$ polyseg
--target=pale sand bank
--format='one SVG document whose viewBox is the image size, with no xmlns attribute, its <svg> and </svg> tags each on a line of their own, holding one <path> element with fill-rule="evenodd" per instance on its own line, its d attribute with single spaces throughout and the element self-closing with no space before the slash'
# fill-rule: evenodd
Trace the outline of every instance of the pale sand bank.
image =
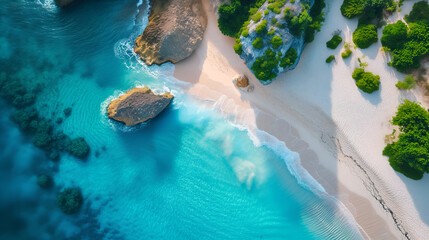
<svg viewBox="0 0 429 240">
<path fill-rule="evenodd" d="M 221 34 L 217 27 L 216 17 L 209 4 L 205 5 L 209 20 L 202 45 L 190 58 L 176 65 L 174 76 L 181 80 L 193 83 L 188 92 L 201 98 L 215 100 L 216 104 L 223 112 L 236 114 L 236 121 L 249 127 L 251 131 L 256 128 L 267 132 L 286 143 L 288 148 L 300 154 L 302 164 L 313 177 L 331 194 L 335 196 L 350 210 L 357 222 L 363 229 L 363 236 L 373 239 L 398 239 L 405 238 L 398 228 L 403 228 L 402 232 L 407 232 L 410 239 L 423 239 L 429 235 L 429 209 L 425 203 L 429 196 L 427 189 L 429 182 L 427 175 L 420 181 L 414 181 L 394 172 L 381 152 L 385 146 L 384 137 L 391 132 L 390 120 L 402 98 L 421 101 L 423 95 L 417 91 L 399 92 L 394 85 L 398 79 L 402 80 L 405 75 L 397 73 L 393 68 L 387 66 L 387 60 L 378 43 L 365 50 L 354 50 L 351 59 L 342 60 L 340 47 L 335 50 L 327 49 L 325 44 L 335 30 L 341 29 L 346 41 L 351 42 L 352 29 L 356 28 L 357 20 L 348 20 L 341 16 L 339 9 L 342 1 L 337 1 L 327 6 L 326 21 L 314 42 L 307 46 L 296 69 L 281 75 L 272 84 L 264 86 L 259 83 L 232 48 L 234 40 Z M 359 91 L 351 77 L 351 73 L 358 64 L 357 57 L 368 56 L 362 59 L 370 64 L 368 70 L 381 76 L 381 91 L 369 95 Z M 238 90 L 232 83 L 232 77 L 239 73 L 245 73 L 255 87 L 253 92 L 249 93 Z M 323 61 L 333 53 L 336 57 L 335 63 L 327 64 Z M 412 2 L 406 2 L 402 12 L 406 12 Z M 400 17 L 395 15 L 390 18 Z"/>
</svg>

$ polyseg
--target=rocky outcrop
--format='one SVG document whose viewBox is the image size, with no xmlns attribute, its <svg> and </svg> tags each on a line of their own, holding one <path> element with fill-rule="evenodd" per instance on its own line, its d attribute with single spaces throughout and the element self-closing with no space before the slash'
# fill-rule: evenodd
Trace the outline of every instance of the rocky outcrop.
<svg viewBox="0 0 429 240">
<path fill-rule="evenodd" d="M 202 41 L 207 24 L 207 18 L 203 9 L 202 0 L 151 0 L 151 10 L 149 18 L 149 23 L 142 35 L 136 39 L 134 51 L 139 54 L 142 60 L 148 65 L 157 64 L 161 64 L 167 62 L 175 63 L 189 57 L 195 49 L 199 46 Z"/>
<path fill-rule="evenodd" d="M 169 93 L 167 93 L 160 95 L 155 95 L 149 88 L 145 87 L 143 88 L 135 88 L 129 91 L 125 94 L 114 100 L 109 104 L 107 114 L 108 112 L 108 117 L 126 124 L 126 126 L 133 126 L 140 123 L 144 122 L 155 117 L 165 109 L 170 103 L 174 96 Z"/>
<path fill-rule="evenodd" d="M 248 86 L 249 85 L 249 81 L 247 77 L 245 75 L 241 74 L 242 75 L 238 75 L 233 78 L 233 80 L 234 80 L 237 87 L 243 88 Z"/>
<path fill-rule="evenodd" d="M 236 41 L 238 46 L 240 46 L 239 54 L 262 84 L 269 84 L 280 73 L 292 70 L 297 66 L 304 47 L 305 41 L 304 34 L 295 34 L 291 29 L 291 22 L 295 21 L 298 25 L 303 18 L 301 14 L 307 15 L 310 10 L 307 8 L 313 6 L 315 0 L 297 0 L 293 1 L 287 1 L 277 9 L 271 7 L 276 3 L 271 3 L 270 1 L 266 1 L 251 18 L 248 23 L 247 27 Z M 273 61 L 275 66 L 270 69 L 265 68 L 261 62 L 270 62 L 271 57 L 280 60 Z M 297 18 L 290 22 L 288 22 L 285 16 L 288 12 L 291 18 Z M 255 62 L 259 62 L 259 67 L 255 68 Z M 268 72 L 272 72 L 272 76 L 265 76 Z M 258 33 L 257 27 L 264 29 Z M 273 43 L 273 39 L 278 40 L 278 43 Z M 268 56 L 270 51 L 273 57 Z"/>
<path fill-rule="evenodd" d="M 73 2 L 75 1 L 73 0 L 55 0 L 56 5 L 60 7 L 64 7 L 72 3 Z"/>
</svg>

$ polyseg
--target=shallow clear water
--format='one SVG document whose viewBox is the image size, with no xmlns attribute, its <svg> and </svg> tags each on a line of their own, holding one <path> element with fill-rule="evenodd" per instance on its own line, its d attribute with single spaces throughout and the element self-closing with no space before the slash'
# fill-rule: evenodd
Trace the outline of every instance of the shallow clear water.
<svg viewBox="0 0 429 240">
<path fill-rule="evenodd" d="M 147 20 L 147 5 L 134 0 L 86 1 L 66 10 L 58 10 L 51 1 L 0 0 L 0 55 L 1 71 L 24 80 L 28 85 L 43 84 L 43 90 L 38 97 L 37 106 L 39 111 L 52 118 L 60 116 L 64 108 L 72 106 L 72 115 L 59 126 L 64 132 L 74 137 L 83 135 L 91 147 L 90 157 L 84 162 L 65 154 L 59 163 L 50 162 L 9 120 L 10 107 L 1 102 L 0 132 L 1 184 L 3 193 L 0 199 L 0 239 L 247 239 L 361 239 L 356 226 L 335 200 L 313 186 L 318 186 L 313 181 L 295 173 L 298 155 L 274 143 L 255 146 L 245 130 L 236 128 L 217 113 L 182 93 L 189 86 L 170 77 L 174 65 L 168 64 L 161 67 L 149 67 L 142 65 L 132 53 L 133 39 L 142 32 Z M 106 118 L 106 104 L 124 91 L 143 84 L 161 92 L 171 90 L 176 97 L 172 105 L 154 121 L 132 128 L 127 128 Z M 86 201 L 80 214 L 65 217 L 55 206 L 55 194 L 60 187 L 80 186 Z M 49 191 L 39 189 L 35 182 L 38 173 L 50 173 L 55 177 L 56 189 Z"/>
</svg>

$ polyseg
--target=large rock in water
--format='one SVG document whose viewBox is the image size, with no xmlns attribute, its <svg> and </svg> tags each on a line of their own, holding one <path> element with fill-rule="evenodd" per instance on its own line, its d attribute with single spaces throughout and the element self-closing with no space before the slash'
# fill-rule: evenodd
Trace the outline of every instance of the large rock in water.
<svg viewBox="0 0 429 240">
<path fill-rule="evenodd" d="M 160 95 L 155 95 L 149 88 L 146 87 L 142 88 L 135 88 L 129 91 L 125 94 L 114 100 L 109 104 L 108 109 L 108 117 L 126 124 L 126 126 L 133 126 L 140 123 L 144 122 L 155 117 L 165 109 L 170 103 L 174 96 L 169 93 L 167 93 Z"/>
<path fill-rule="evenodd" d="M 60 7 L 64 7 L 72 3 L 73 2 L 75 1 L 73 0 L 55 0 L 56 5 Z"/>
<path fill-rule="evenodd" d="M 167 62 L 175 63 L 190 56 L 194 50 L 198 47 L 202 40 L 207 24 L 207 17 L 203 9 L 202 0 L 151 0 L 151 10 L 149 18 L 149 23 L 142 35 L 136 39 L 134 51 L 140 55 L 141 59 L 149 65 L 156 64 L 161 64 Z"/>
</svg>

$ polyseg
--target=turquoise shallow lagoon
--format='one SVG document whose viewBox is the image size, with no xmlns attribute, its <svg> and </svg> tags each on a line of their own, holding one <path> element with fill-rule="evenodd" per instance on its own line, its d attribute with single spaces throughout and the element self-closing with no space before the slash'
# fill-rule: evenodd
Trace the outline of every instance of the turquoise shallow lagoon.
<svg viewBox="0 0 429 240">
<path fill-rule="evenodd" d="M 133 0 L 85 1 L 65 10 L 58 10 L 51 1 L 20 0 L 12 1 L 0 0 L 0 70 L 10 76 L 21 79 L 27 86 L 42 86 L 36 104 L 38 110 L 52 120 L 62 115 L 63 108 L 72 107 L 72 115 L 56 127 L 73 137 L 84 136 L 91 148 L 89 159 L 82 161 L 64 153 L 58 163 L 49 161 L 42 152 L 34 147 L 28 137 L 23 135 L 9 119 L 12 108 L 1 101 L 0 130 L 2 134 L 0 142 L 0 185 L 4 193 L 0 198 L 0 239 L 362 239 L 353 221 L 336 200 L 326 194 L 310 179 L 297 173 L 299 157 L 274 141 L 255 145 L 245 129 L 232 125 L 217 112 L 182 92 L 189 86 L 171 77 L 173 65 L 148 67 L 141 64 L 132 51 L 133 39 L 142 32 L 147 20 L 148 4 Z M 176 97 L 172 105 L 155 120 L 132 128 L 127 128 L 106 118 L 106 109 L 108 102 L 134 86 L 147 86 L 160 92 L 171 91 Z M 63 187 L 80 186 L 84 197 L 84 206 L 78 214 L 70 216 L 63 215 L 55 205 L 55 193 Z M 48 173 L 54 176 L 56 187 L 51 190 L 40 190 L 36 183 L 36 174 Z"/>
</svg>

